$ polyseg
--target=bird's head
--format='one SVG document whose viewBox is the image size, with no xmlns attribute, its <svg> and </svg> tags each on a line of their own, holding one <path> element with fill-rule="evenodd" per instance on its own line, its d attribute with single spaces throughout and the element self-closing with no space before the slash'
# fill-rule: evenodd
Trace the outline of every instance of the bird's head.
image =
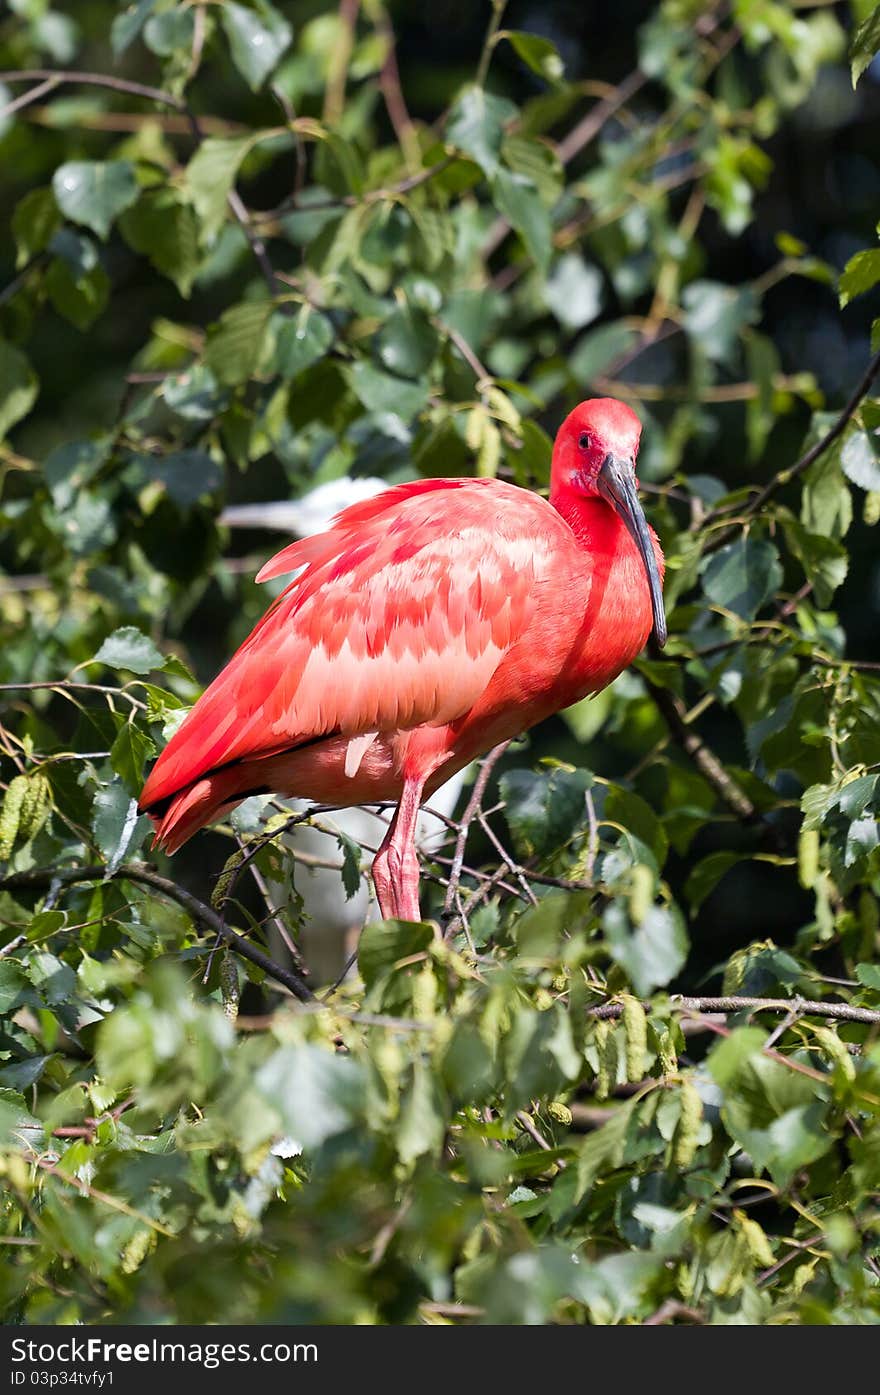
<svg viewBox="0 0 880 1395">
<path fill-rule="evenodd" d="M 630 407 L 614 398 L 598 398 L 581 402 L 566 418 L 557 434 L 553 453 L 550 502 L 558 506 L 565 495 L 601 498 L 618 514 L 636 544 L 646 572 L 651 598 L 654 635 L 659 646 L 665 644 L 667 633 L 660 574 L 652 538 L 638 495 L 638 482 L 635 470 L 642 424 Z"/>
</svg>

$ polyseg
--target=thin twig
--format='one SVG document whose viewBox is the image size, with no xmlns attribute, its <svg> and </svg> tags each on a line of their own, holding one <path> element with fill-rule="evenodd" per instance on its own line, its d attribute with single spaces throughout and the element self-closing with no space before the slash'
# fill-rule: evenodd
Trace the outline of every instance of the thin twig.
<svg viewBox="0 0 880 1395">
<path fill-rule="evenodd" d="M 669 1001 L 673 1008 L 691 1012 L 724 1014 L 745 1011 L 757 1012 L 762 1011 L 790 1013 L 794 1004 L 792 999 L 732 996 L 710 997 L 696 997 L 673 995 Z M 801 998 L 797 1000 L 801 1014 L 874 1025 L 880 1024 L 880 1012 L 844 1003 L 832 1001 L 813 1001 Z M 616 1019 L 623 1014 L 623 1002 L 609 1002 L 588 1010 L 591 1016 L 600 1020 Z M 643 1005 L 648 1013 L 653 1009 L 649 1001 Z"/>
<path fill-rule="evenodd" d="M 332 126 L 339 122 L 344 109 L 346 85 L 349 65 L 354 44 L 355 30 L 361 0 L 340 0 L 339 7 L 340 34 L 335 44 L 326 86 L 323 113 L 324 124 Z"/>
<path fill-rule="evenodd" d="M 647 76 L 637 67 L 606 97 L 597 103 L 582 119 L 558 144 L 557 152 L 562 163 L 567 164 L 593 140 L 610 118 L 634 96 L 647 83 Z"/>
<path fill-rule="evenodd" d="M 741 513 L 745 519 L 756 515 L 779 490 L 800 476 L 834 444 L 844 432 L 863 399 L 867 394 L 880 373 L 880 350 L 871 359 L 863 375 L 843 409 L 827 432 L 791 466 L 779 471 L 752 499 Z M 720 530 L 703 549 L 704 553 L 715 551 L 734 535 L 737 526 L 731 524 L 730 528 Z M 708 515 L 706 522 L 710 524 L 722 516 L 723 510 Z"/>
<path fill-rule="evenodd" d="M 27 92 L 9 102 L 0 112 L 0 120 L 4 120 L 17 111 L 22 109 L 37 101 L 60 85 L 60 81 L 56 76 L 51 76 Z"/>
<path fill-rule="evenodd" d="M 106 866 L 98 864 L 71 868 L 37 868 L 0 878 L 0 889 L 42 889 L 56 884 L 63 885 L 111 880 L 128 881 L 147 886 L 174 901 L 187 911 L 194 921 L 219 936 L 235 951 L 285 987 L 300 1001 L 310 1001 L 314 996 L 303 978 L 293 970 L 281 966 L 225 923 L 217 912 L 184 888 L 157 873 L 144 864 L 123 864 L 111 873 Z"/>
<path fill-rule="evenodd" d="M 477 87 L 482 87 L 485 83 L 502 18 L 508 0 L 491 0 L 492 12 L 480 56 L 474 82 Z"/>
<path fill-rule="evenodd" d="M 377 22 L 378 32 L 387 45 L 387 51 L 379 77 L 379 86 L 390 121 L 408 167 L 416 169 L 420 162 L 420 149 L 417 133 L 404 98 L 396 54 L 396 36 L 389 17 L 383 8 Z"/>
<path fill-rule="evenodd" d="M 495 766 L 507 749 L 510 743 L 509 739 L 494 747 L 485 757 L 463 814 L 455 847 L 447 892 L 444 904 L 444 915 L 450 914 L 461 877 L 466 843 L 469 829 L 480 808 L 483 797 Z"/>
<path fill-rule="evenodd" d="M 67 84 L 98 86 L 157 102 L 183 112 L 186 107 L 185 102 L 166 91 L 110 75 L 100 73 L 45 69 L 0 70 L 0 83 L 7 85 L 25 82 L 45 83 L 51 81 L 55 86 Z M 30 101 L 37 101 L 42 94 L 40 89 L 34 88 L 26 95 Z M 0 112 L 1 117 L 6 112 Z"/>
<path fill-rule="evenodd" d="M 653 1314 L 644 1321 L 642 1325 L 648 1326 L 665 1325 L 670 1319 L 679 1318 L 691 1323 L 702 1325 L 706 1320 L 704 1316 L 698 1309 L 691 1307 L 673 1299 L 668 1299 L 661 1304 Z"/>
<path fill-rule="evenodd" d="M 726 805 L 744 823 L 754 823 L 758 816 L 756 807 L 739 785 L 727 772 L 719 759 L 695 730 L 688 724 L 686 708 L 679 698 L 669 690 L 645 679 L 647 688 L 668 727 L 673 738 Z"/>
</svg>

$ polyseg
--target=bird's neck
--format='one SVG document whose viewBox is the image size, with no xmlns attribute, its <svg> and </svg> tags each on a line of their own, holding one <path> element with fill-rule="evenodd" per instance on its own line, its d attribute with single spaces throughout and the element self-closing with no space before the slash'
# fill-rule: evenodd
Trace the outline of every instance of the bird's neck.
<svg viewBox="0 0 880 1395">
<path fill-rule="evenodd" d="M 652 626 L 652 612 L 649 588 L 643 561 L 626 527 L 613 508 L 601 498 L 584 496 L 564 489 L 550 494 L 550 501 L 568 524 L 584 557 L 585 570 L 589 578 L 585 613 L 570 673 L 578 696 L 597 690 L 609 682 L 636 657 L 646 642 Z M 663 555 L 655 534 L 651 531 L 661 577 L 664 569 Z"/>
<path fill-rule="evenodd" d="M 569 525 L 581 547 L 592 554 L 603 553 L 613 556 L 621 545 L 621 535 L 628 537 L 627 531 L 615 511 L 604 499 L 562 487 L 555 489 L 551 488 L 549 502 L 561 515 Z"/>
</svg>

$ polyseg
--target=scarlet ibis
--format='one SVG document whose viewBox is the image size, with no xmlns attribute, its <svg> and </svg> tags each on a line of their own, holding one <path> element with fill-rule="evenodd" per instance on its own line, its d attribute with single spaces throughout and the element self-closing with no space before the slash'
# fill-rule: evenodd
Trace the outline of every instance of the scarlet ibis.
<svg viewBox="0 0 880 1395">
<path fill-rule="evenodd" d="M 396 812 L 373 863 L 373 881 L 384 918 L 419 919 L 418 864 L 414 836 L 421 799 L 482 752 L 608 684 L 635 658 L 652 631 L 661 646 L 667 637 L 662 595 L 663 554 L 640 506 L 635 468 L 641 424 L 629 406 L 609 398 L 584 401 L 564 420 L 554 443 L 549 500 L 496 479 L 427 479 L 405 484 L 343 510 L 326 532 L 290 544 L 260 570 L 258 582 L 294 572 L 294 578 L 196 704 L 153 767 L 139 805 L 155 821 L 157 841 L 170 852 L 251 794 L 273 791 L 344 806 L 397 800 Z"/>
</svg>

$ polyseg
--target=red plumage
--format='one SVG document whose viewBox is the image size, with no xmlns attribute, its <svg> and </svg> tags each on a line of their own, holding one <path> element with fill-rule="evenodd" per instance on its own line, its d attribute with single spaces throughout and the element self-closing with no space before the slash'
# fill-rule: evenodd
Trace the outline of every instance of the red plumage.
<svg viewBox="0 0 880 1395">
<path fill-rule="evenodd" d="M 327 532 L 291 544 L 264 566 L 257 580 L 298 573 L 208 689 L 157 760 L 139 801 L 156 823 L 158 841 L 170 851 L 254 791 L 270 790 L 340 805 L 403 799 L 373 872 L 383 914 L 418 916 L 417 867 L 410 837 L 419 800 L 478 754 L 609 682 L 640 651 L 657 616 L 641 552 L 619 510 L 601 495 L 608 460 L 633 462 L 640 426 L 631 410 L 607 398 L 576 408 L 556 438 L 550 500 L 495 480 L 425 480 L 398 486 L 340 513 Z M 663 556 L 653 539 L 657 566 Z"/>
</svg>

